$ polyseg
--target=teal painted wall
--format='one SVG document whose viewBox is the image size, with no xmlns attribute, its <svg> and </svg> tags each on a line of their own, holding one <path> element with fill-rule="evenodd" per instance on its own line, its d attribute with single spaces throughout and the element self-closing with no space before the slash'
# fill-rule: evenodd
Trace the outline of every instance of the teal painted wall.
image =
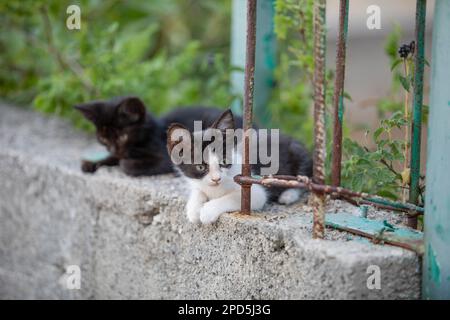
<svg viewBox="0 0 450 320">
<path fill-rule="evenodd" d="M 274 70 L 276 63 L 276 38 L 274 32 L 274 24 L 275 0 L 258 0 L 257 7 L 257 31 L 255 70 L 254 104 L 253 108 L 254 112 L 254 120 L 262 125 L 270 125 L 270 113 L 267 107 L 267 101 L 269 100 L 274 83 Z M 232 7 L 232 22 L 231 61 L 231 65 L 244 69 L 245 65 L 246 39 L 246 0 L 233 0 Z M 244 89 L 244 72 L 232 72 L 232 91 L 242 96 Z M 237 98 L 233 103 L 232 107 L 233 113 L 242 114 L 242 102 Z"/>
<path fill-rule="evenodd" d="M 425 222 L 425 253 L 423 261 L 423 299 L 450 299 L 450 0 L 436 0 L 434 18 L 432 46 L 430 108 L 428 138 L 426 185 Z"/>
</svg>

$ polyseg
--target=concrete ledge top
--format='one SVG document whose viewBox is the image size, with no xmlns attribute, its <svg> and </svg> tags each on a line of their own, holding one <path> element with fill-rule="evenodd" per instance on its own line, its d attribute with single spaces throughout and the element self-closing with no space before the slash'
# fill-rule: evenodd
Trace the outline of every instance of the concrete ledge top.
<svg viewBox="0 0 450 320">
<path fill-rule="evenodd" d="M 19 194 L 25 198 L 24 202 L 37 207 L 41 216 L 54 209 L 75 214 L 70 207 L 75 200 L 86 211 L 91 211 L 93 240 L 82 250 L 76 254 L 78 260 L 94 260 L 88 271 L 95 280 L 88 294 L 72 295 L 49 289 L 49 296 L 72 298 L 82 297 L 95 298 L 103 297 L 200 298 L 210 297 L 227 298 L 358 298 L 371 297 L 394 298 L 419 298 L 419 263 L 415 254 L 403 249 L 387 245 L 376 245 L 365 239 L 344 232 L 326 229 L 326 240 L 313 240 L 311 236 L 312 219 L 311 208 L 302 203 L 289 206 L 267 205 L 264 210 L 247 218 L 235 213 L 223 215 L 214 226 L 199 226 L 189 224 L 184 214 L 184 207 L 187 195 L 182 179 L 173 175 L 134 178 L 126 176 L 116 168 L 102 168 L 93 175 L 82 173 L 79 167 L 82 154 L 99 147 L 93 137 L 78 131 L 60 119 L 40 115 L 30 111 L 1 104 L 0 109 L 0 174 L 7 191 L 0 191 L 1 219 L 12 219 L 9 213 L 17 210 L 14 205 L 26 214 L 27 209 L 14 200 Z M 129 289 L 133 281 L 125 283 L 115 279 L 123 288 L 118 291 L 103 284 L 112 281 L 107 275 L 98 276 L 105 259 L 119 261 L 116 250 L 109 241 L 116 229 L 133 240 L 126 245 L 127 250 L 134 250 L 133 243 L 140 250 L 161 246 L 166 249 L 147 249 L 149 262 L 159 258 L 151 250 L 174 250 L 180 254 L 175 258 L 180 265 L 168 280 L 162 280 L 155 270 L 148 278 L 147 288 Z M 271 259 L 263 269 L 262 283 L 274 281 L 273 287 L 267 290 L 257 289 L 259 282 L 250 281 L 246 293 L 236 294 L 229 284 L 215 281 L 215 289 L 207 289 L 189 276 L 180 278 L 180 268 L 192 270 L 181 257 L 192 259 L 201 265 L 196 272 L 208 267 L 208 262 L 201 259 L 213 259 L 218 266 L 210 268 L 226 274 L 244 268 L 251 268 L 258 278 L 254 265 L 260 265 L 257 258 L 268 253 L 272 254 L 283 252 L 284 260 Z M 386 290 L 370 291 L 366 288 L 366 269 L 371 263 L 386 267 Z M 0 262 L 0 268 L 6 275 L 15 268 L 13 254 L 6 248 L 9 240 L 0 236 L 0 257 L 5 256 L 11 264 Z M 44 192 L 48 189 L 58 193 L 57 201 L 68 202 L 53 207 L 41 199 L 32 201 L 33 192 Z M 403 221 L 398 215 L 369 208 L 369 217 L 386 220 L 397 225 Z M 357 214 L 357 209 L 345 203 L 334 201 L 326 209 L 331 213 L 340 210 Z M 51 177 L 32 192 L 28 186 L 44 172 L 52 171 Z M 13 296 L 17 287 L 10 284 L 0 295 Z M 169 235 L 183 243 L 158 244 Z M 137 273 L 146 266 L 133 261 Z M 0 271 L 0 283 L 9 283 Z M 274 274 L 267 278 L 268 267 L 273 268 Z M 287 278 L 278 279 L 276 268 Z M 334 271 L 338 280 L 327 280 Z M 223 259 L 236 259 L 221 266 Z M 23 180 L 23 187 L 17 186 L 16 180 Z M 128 273 L 123 267 L 116 274 Z M 158 292 L 146 291 L 156 287 Z M 84 257 L 88 250 L 90 259 Z M 67 185 L 67 194 L 62 190 Z M 163 281 L 171 282 L 162 286 Z M 11 198 L 12 205 L 6 203 Z M 214 253 L 204 253 L 211 249 Z M 167 262 L 158 260 L 157 264 Z M 81 186 L 76 189 L 72 184 Z"/>
</svg>

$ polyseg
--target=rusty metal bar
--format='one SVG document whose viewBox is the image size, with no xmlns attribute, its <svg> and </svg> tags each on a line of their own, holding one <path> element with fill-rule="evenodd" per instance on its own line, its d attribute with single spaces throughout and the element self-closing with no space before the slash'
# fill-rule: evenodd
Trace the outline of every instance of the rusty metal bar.
<svg viewBox="0 0 450 320">
<path fill-rule="evenodd" d="M 411 173 L 410 186 L 409 203 L 418 204 L 419 192 L 420 172 L 421 136 L 423 97 L 423 82 L 425 59 L 424 55 L 425 39 L 426 9 L 426 0 L 417 0 L 416 7 L 416 38 L 414 78 L 414 94 L 411 142 L 410 171 Z M 413 228 L 417 228 L 417 218 L 412 217 L 408 219 L 408 225 Z"/>
<path fill-rule="evenodd" d="M 424 211 L 425 210 L 421 207 L 417 206 L 413 208 L 409 208 L 402 203 L 392 202 L 392 204 L 390 203 L 385 203 L 387 204 L 379 203 L 382 201 L 375 201 L 373 200 L 377 198 L 372 198 L 369 200 L 363 199 L 357 201 L 357 205 L 370 205 L 379 209 L 386 210 L 402 212 L 408 214 L 408 217 L 416 217 L 420 215 L 423 215 Z"/>
<path fill-rule="evenodd" d="M 395 235 L 395 233 L 389 232 L 383 232 L 383 228 L 379 234 L 373 234 L 357 228 L 345 225 L 337 225 L 327 220 L 327 226 L 336 229 L 348 232 L 371 239 L 373 243 L 384 243 L 399 247 L 415 252 L 419 255 L 422 256 L 424 252 L 424 244 L 422 239 L 413 239 L 401 238 Z"/>
<path fill-rule="evenodd" d="M 326 39 L 326 0 L 316 0 L 314 3 L 314 78 L 314 135 L 315 143 L 314 156 L 313 179 L 315 183 L 324 184 L 325 178 L 325 157 L 326 143 L 325 139 L 326 135 L 325 122 L 325 61 Z M 322 193 L 316 192 L 312 195 L 313 217 L 313 238 L 323 238 L 325 229 L 324 208 L 325 197 Z"/>
<path fill-rule="evenodd" d="M 242 185 L 247 184 L 259 184 L 268 187 L 295 188 L 300 188 L 307 189 L 313 192 L 321 194 L 330 194 L 355 205 L 366 204 L 383 209 L 404 212 L 411 216 L 415 216 L 425 213 L 423 208 L 412 204 L 396 202 L 379 197 L 360 192 L 353 191 L 345 188 L 328 185 L 316 184 L 312 180 L 305 176 L 294 176 L 280 175 L 257 177 L 251 177 L 239 175 L 234 177 L 234 181 Z"/>
<path fill-rule="evenodd" d="M 339 187 L 314 183 L 312 180 L 305 176 L 274 176 L 258 178 L 237 175 L 234 179 L 237 183 L 242 184 L 259 184 L 270 187 L 270 186 L 286 188 L 304 188 L 316 193 L 325 194 L 330 194 L 334 193 L 338 195 L 344 195 L 350 197 L 363 197 L 368 196 L 367 194 L 353 191 Z"/>
<path fill-rule="evenodd" d="M 333 114 L 334 118 L 332 162 L 332 174 L 331 172 L 332 185 L 336 186 L 340 186 L 341 174 L 342 146 L 342 132 L 344 108 L 343 101 L 345 73 L 346 49 L 346 45 L 348 30 L 348 22 L 349 0 L 340 0 L 339 21 L 339 28 L 336 59 L 336 72 L 333 101 Z"/>
<path fill-rule="evenodd" d="M 253 99 L 254 83 L 255 61 L 256 31 L 256 14 L 257 0 L 247 0 L 247 29 L 246 52 L 245 77 L 244 90 L 244 100 L 243 123 L 244 134 L 243 153 L 242 175 L 247 177 L 251 176 L 250 155 L 250 130 L 252 126 L 252 117 Z M 241 187 L 241 213 L 246 214 L 250 214 L 251 208 L 251 184 L 243 184 Z"/>
</svg>

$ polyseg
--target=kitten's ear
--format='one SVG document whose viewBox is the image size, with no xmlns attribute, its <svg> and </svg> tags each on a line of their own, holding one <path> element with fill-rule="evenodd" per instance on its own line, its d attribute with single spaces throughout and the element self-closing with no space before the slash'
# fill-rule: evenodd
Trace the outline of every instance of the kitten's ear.
<svg viewBox="0 0 450 320">
<path fill-rule="evenodd" d="M 95 123 L 97 119 L 98 115 L 98 102 L 91 102 L 89 103 L 75 105 L 74 108 L 75 109 L 81 112 L 84 117 L 88 120 Z"/>
<path fill-rule="evenodd" d="M 191 133 L 187 128 L 182 125 L 178 123 L 174 123 L 169 126 L 169 127 L 167 131 L 167 148 L 170 155 L 171 153 L 173 148 L 180 143 L 187 148 L 189 148 L 191 143 L 192 138 L 192 134 Z"/>
<path fill-rule="evenodd" d="M 123 99 L 120 103 L 118 107 L 118 114 L 125 119 L 128 123 L 134 123 L 142 121 L 145 119 L 146 112 L 146 108 L 143 102 L 137 97 L 128 97 Z"/>
<path fill-rule="evenodd" d="M 229 109 L 224 112 L 221 115 L 213 124 L 210 128 L 218 129 L 224 131 L 227 129 L 234 129 L 235 127 L 234 118 L 232 113 L 230 109 Z"/>
</svg>

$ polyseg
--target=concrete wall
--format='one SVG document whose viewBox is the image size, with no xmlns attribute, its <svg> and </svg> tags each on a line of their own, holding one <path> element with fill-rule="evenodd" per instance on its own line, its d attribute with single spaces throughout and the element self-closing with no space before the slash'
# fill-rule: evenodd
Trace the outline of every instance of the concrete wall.
<svg viewBox="0 0 450 320">
<path fill-rule="evenodd" d="M 396 247 L 374 245 L 341 232 L 327 230 L 327 240 L 311 240 L 311 212 L 302 204 L 290 207 L 268 206 L 265 211 L 247 218 L 234 214 L 226 214 L 214 226 L 199 226 L 188 224 L 183 212 L 186 196 L 182 181 L 170 175 L 142 178 L 126 177 L 115 169 L 102 169 L 94 175 L 83 175 L 79 169 L 79 157 L 95 144 L 92 140 L 58 119 L 46 118 L 31 112 L 0 105 L 0 298 L 49 298 L 53 299 L 110 298 L 166 299 L 171 298 L 275 299 L 282 298 L 292 299 L 419 298 L 420 283 L 419 263 L 415 254 Z M 65 268 L 74 263 L 82 268 L 81 290 L 68 290 L 65 285 Z M 366 285 L 367 277 L 366 270 L 369 265 L 378 265 L 381 269 L 381 290 L 369 290 Z"/>
</svg>

